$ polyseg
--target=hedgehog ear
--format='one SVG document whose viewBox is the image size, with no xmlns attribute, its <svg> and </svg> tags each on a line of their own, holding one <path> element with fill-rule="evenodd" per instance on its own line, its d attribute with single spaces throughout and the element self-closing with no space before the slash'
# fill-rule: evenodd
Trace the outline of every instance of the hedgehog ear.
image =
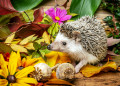
<svg viewBox="0 0 120 86">
<path fill-rule="evenodd" d="M 73 38 L 74 38 L 76 42 L 80 41 L 80 31 L 73 31 L 72 34 L 73 34 Z"/>
</svg>

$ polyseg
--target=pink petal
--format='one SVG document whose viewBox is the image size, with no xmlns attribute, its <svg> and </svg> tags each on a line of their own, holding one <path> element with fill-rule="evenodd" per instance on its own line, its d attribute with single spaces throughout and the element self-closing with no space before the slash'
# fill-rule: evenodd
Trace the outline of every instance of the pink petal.
<svg viewBox="0 0 120 86">
<path fill-rule="evenodd" d="M 70 15 L 66 15 L 59 20 L 61 21 L 65 21 L 71 19 L 72 16 Z"/>
<path fill-rule="evenodd" d="M 58 21 L 59 25 L 63 23 L 64 22 Z"/>
<path fill-rule="evenodd" d="M 50 8 L 50 9 L 45 12 L 45 13 L 51 17 L 52 19 L 55 18 L 55 12 L 54 8 Z"/>
<path fill-rule="evenodd" d="M 60 18 L 61 18 L 67 14 L 67 11 L 64 9 L 63 9 L 60 14 Z"/>
<path fill-rule="evenodd" d="M 60 14 L 62 10 L 60 8 L 56 8 L 56 16 L 60 17 Z"/>
</svg>

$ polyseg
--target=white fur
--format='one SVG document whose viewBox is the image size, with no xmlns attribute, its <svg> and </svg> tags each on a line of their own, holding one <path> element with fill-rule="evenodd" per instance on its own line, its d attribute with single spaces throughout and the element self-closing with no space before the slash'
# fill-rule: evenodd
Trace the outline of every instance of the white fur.
<svg viewBox="0 0 120 86">
<path fill-rule="evenodd" d="M 81 68 L 88 63 L 94 63 L 98 61 L 98 58 L 94 56 L 91 54 L 90 54 L 84 50 L 81 44 L 80 45 L 80 41 L 79 43 L 74 40 L 69 38 L 65 36 L 63 36 L 65 35 L 59 32 L 55 40 L 51 45 L 52 46 L 52 50 L 54 50 L 68 53 L 68 55 L 70 55 L 72 61 L 78 61 L 79 62 L 76 66 L 75 68 L 76 72 L 79 72 L 80 68 Z M 62 44 L 60 43 L 65 42 L 68 44 L 66 46 L 62 46 Z"/>
</svg>

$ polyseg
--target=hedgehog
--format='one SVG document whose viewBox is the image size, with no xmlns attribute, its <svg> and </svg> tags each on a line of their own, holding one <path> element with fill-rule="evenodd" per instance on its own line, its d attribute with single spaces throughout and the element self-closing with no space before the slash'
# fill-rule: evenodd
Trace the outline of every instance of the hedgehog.
<svg viewBox="0 0 120 86">
<path fill-rule="evenodd" d="M 54 42 L 47 46 L 48 49 L 50 50 L 64 52 L 68 54 L 69 55 L 73 65 L 75 66 L 75 72 L 78 73 L 82 67 L 86 65 L 87 64 L 93 64 L 97 63 L 105 58 L 105 57 L 107 53 L 107 37 L 104 28 L 103 28 L 101 23 L 94 17 L 86 16 L 84 16 L 79 19 L 75 21 L 69 22 L 67 22 L 61 25 L 61 27 L 56 37 Z"/>
</svg>

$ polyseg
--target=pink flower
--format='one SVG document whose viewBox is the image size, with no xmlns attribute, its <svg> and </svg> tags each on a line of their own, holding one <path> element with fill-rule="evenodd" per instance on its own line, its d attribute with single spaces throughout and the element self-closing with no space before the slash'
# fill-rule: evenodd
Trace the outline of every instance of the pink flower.
<svg viewBox="0 0 120 86">
<path fill-rule="evenodd" d="M 69 20 L 72 16 L 71 15 L 67 15 L 67 11 L 65 9 L 61 10 L 60 8 L 56 8 L 56 10 L 53 9 L 55 8 L 50 8 L 50 9 L 45 12 L 45 13 L 51 17 L 55 23 L 58 22 L 60 26 L 61 23 L 63 23 L 63 21 Z"/>
</svg>

